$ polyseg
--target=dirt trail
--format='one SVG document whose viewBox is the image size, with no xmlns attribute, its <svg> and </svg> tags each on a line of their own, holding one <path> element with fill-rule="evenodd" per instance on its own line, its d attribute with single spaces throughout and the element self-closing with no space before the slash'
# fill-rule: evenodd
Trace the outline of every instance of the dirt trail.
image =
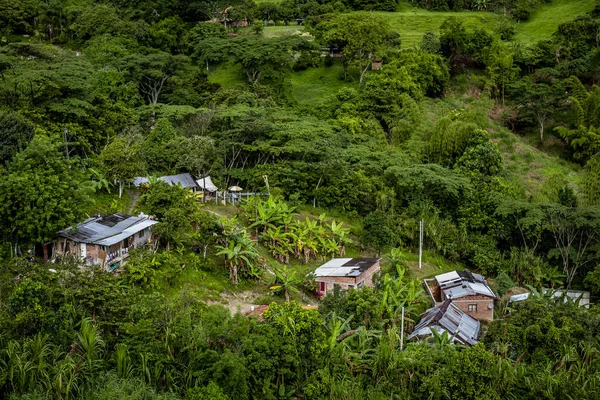
<svg viewBox="0 0 600 400">
<path fill-rule="evenodd" d="M 260 295 L 256 293 L 251 291 L 244 291 L 239 293 L 221 292 L 220 295 L 222 300 L 221 302 L 215 301 L 207 301 L 208 304 L 213 305 L 217 304 L 222 305 L 226 307 L 230 310 L 232 316 L 236 314 L 239 310 L 242 313 L 248 312 L 259 306 L 255 301 Z"/>
</svg>

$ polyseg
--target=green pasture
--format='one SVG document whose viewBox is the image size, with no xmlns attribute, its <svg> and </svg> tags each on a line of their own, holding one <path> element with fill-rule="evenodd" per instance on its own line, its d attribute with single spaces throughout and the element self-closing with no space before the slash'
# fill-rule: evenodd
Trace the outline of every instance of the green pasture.
<svg viewBox="0 0 600 400">
<path fill-rule="evenodd" d="M 595 0 L 554 0 L 548 4 L 544 4 L 534 13 L 529 21 L 518 24 L 516 30 L 516 40 L 526 44 L 534 43 L 540 40 L 549 39 L 561 23 L 574 19 L 576 16 L 590 12 L 594 9 Z"/>
</svg>

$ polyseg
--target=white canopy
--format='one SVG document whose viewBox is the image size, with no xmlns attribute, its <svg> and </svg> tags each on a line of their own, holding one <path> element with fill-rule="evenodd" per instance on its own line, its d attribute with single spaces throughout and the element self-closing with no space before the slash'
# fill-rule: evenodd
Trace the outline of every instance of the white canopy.
<svg viewBox="0 0 600 400">
<path fill-rule="evenodd" d="M 236 192 L 241 192 L 243 189 L 241 187 L 237 186 L 231 186 L 233 187 L 229 187 L 229 191 Z"/>
<path fill-rule="evenodd" d="M 196 181 L 200 188 L 202 189 L 210 192 L 214 192 L 218 190 L 216 186 L 212 181 L 210 176 L 207 176 Z"/>
</svg>

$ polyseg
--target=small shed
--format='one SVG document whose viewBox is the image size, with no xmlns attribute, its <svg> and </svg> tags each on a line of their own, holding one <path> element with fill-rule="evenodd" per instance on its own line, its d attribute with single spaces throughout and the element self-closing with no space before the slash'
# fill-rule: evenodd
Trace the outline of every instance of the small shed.
<svg viewBox="0 0 600 400">
<path fill-rule="evenodd" d="M 381 70 L 382 68 L 383 60 L 379 59 L 377 59 L 372 61 L 371 69 L 374 70 Z"/>
</svg>

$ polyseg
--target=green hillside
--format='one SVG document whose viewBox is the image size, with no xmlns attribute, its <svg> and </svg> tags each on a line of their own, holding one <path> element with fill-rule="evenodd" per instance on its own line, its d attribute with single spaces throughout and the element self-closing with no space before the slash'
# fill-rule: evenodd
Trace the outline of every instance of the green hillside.
<svg viewBox="0 0 600 400">
<path fill-rule="evenodd" d="M 439 29 L 444 20 L 450 17 L 454 17 L 463 22 L 466 28 L 471 30 L 481 27 L 491 27 L 496 19 L 498 17 L 492 13 L 484 12 L 444 12 L 430 11 L 418 8 L 414 8 L 407 4 L 403 4 L 399 7 L 397 12 L 374 12 L 386 19 L 394 30 L 400 34 L 403 46 L 408 47 L 419 44 L 424 33 L 428 31 L 439 32 Z"/>
<path fill-rule="evenodd" d="M 516 35 L 515 39 L 523 43 L 527 44 L 541 40 L 549 39 L 556 30 L 559 24 L 570 20 L 579 15 L 590 12 L 594 8 L 595 0 L 553 0 L 551 3 L 542 5 L 533 15 L 529 21 L 518 24 L 516 30 Z"/>
</svg>

